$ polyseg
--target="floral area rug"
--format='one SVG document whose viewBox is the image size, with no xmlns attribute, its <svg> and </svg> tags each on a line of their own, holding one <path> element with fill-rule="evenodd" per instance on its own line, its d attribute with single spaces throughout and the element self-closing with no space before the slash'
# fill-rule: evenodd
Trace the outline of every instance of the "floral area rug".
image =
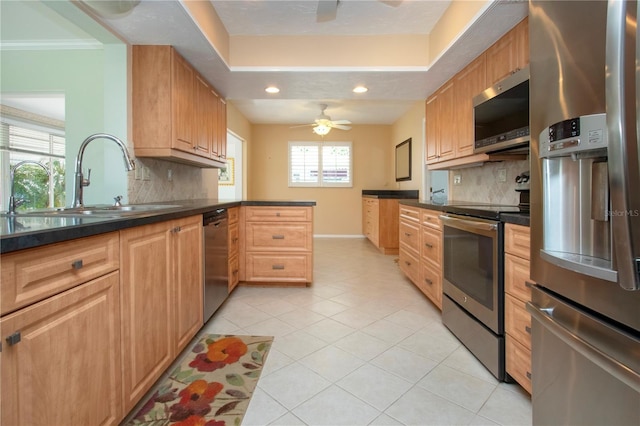
<svg viewBox="0 0 640 426">
<path fill-rule="evenodd" d="M 261 336 L 237 336 L 208 334 L 198 341 L 150 398 L 126 425 L 145 425 L 152 426 L 169 425 L 192 426 L 223 426 L 240 425 L 260 375 L 273 338 Z"/>
</svg>

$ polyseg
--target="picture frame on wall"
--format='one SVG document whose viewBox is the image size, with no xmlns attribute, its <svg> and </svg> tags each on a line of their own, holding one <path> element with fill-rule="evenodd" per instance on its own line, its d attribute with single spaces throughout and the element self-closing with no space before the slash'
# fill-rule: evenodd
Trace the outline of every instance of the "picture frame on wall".
<svg viewBox="0 0 640 426">
<path fill-rule="evenodd" d="M 402 181 L 406 181 L 411 180 L 411 165 L 412 161 L 411 152 L 412 139 L 410 138 L 395 146 L 395 176 L 397 182 Z"/>
<path fill-rule="evenodd" d="M 235 185 L 235 159 L 230 157 L 231 158 L 227 158 L 227 164 L 222 168 L 218 169 L 218 185 L 231 186 Z"/>
</svg>

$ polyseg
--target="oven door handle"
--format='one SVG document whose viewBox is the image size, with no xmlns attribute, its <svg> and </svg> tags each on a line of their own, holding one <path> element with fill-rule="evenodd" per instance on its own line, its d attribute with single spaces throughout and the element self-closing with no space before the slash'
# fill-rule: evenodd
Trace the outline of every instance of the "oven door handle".
<svg viewBox="0 0 640 426">
<path fill-rule="evenodd" d="M 446 215 L 440 215 L 439 217 L 444 225 L 463 230 L 471 232 L 478 231 L 495 231 L 498 229 L 498 225 L 495 223 L 491 223 L 473 220 L 463 219 Z"/>
</svg>

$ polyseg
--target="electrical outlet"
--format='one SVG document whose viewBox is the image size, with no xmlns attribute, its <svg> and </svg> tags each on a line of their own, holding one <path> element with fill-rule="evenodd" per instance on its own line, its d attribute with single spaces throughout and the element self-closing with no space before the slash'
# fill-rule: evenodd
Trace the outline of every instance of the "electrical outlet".
<svg viewBox="0 0 640 426">
<path fill-rule="evenodd" d="M 144 168 L 143 166 L 143 180 L 148 181 L 151 179 L 150 176 L 150 172 L 149 168 L 145 166 Z"/>
<path fill-rule="evenodd" d="M 172 169 L 168 169 L 167 174 L 167 181 L 171 182 L 173 180 L 173 176 Z"/>
<path fill-rule="evenodd" d="M 143 171 L 144 166 L 138 164 L 134 170 L 134 174 L 135 180 L 140 180 L 142 179 Z"/>
<path fill-rule="evenodd" d="M 461 175 L 454 175 L 453 180 L 453 184 L 456 185 L 460 185 L 461 183 Z"/>
<path fill-rule="evenodd" d="M 506 169 L 498 169 L 497 172 L 497 181 L 500 182 L 506 182 L 507 178 L 507 173 Z"/>
</svg>

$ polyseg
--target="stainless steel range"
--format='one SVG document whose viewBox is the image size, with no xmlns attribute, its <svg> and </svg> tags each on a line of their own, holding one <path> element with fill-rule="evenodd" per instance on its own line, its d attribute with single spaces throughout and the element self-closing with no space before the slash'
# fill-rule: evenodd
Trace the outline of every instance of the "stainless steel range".
<svg viewBox="0 0 640 426">
<path fill-rule="evenodd" d="M 456 336 L 483 364 L 500 381 L 506 380 L 505 365 L 504 318 L 504 277 L 503 224 L 500 220 L 500 213 L 519 213 L 524 211 L 516 206 L 501 206 L 486 204 L 458 202 L 443 208 L 444 212 L 440 217 L 443 224 L 444 247 L 443 252 L 443 291 L 442 316 L 443 322 Z"/>
</svg>

